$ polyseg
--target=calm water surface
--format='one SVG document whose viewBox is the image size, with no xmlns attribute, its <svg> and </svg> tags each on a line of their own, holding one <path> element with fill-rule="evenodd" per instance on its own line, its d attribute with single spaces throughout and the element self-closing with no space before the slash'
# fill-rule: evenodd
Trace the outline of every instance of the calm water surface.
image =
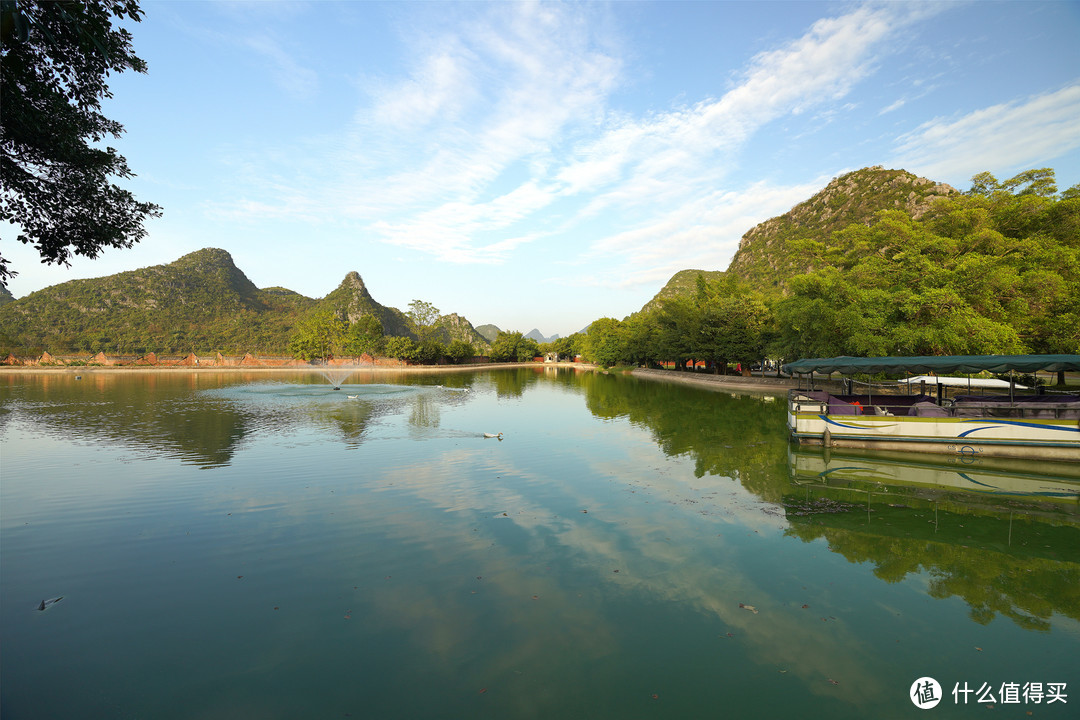
<svg viewBox="0 0 1080 720">
<path fill-rule="evenodd" d="M 352 374 L 337 392 L 319 375 L 83 373 L 0 375 L 0 683 L 4 718 L 854 718 L 986 716 L 1068 718 L 1080 707 L 1080 513 L 1070 469 L 981 474 L 961 467 L 979 493 L 966 494 L 932 481 L 961 473 L 887 458 L 827 457 L 788 448 L 783 400 L 565 370 L 527 369 L 424 377 Z M 1065 683 L 1066 702 L 1002 702 L 1001 684 Z M 918 710 L 907 695 L 922 675 L 938 679 L 946 697 L 933 711 Z M 955 684 L 991 688 L 996 702 L 954 699 Z M 64 599 L 38 612 L 42 599 Z"/>
</svg>

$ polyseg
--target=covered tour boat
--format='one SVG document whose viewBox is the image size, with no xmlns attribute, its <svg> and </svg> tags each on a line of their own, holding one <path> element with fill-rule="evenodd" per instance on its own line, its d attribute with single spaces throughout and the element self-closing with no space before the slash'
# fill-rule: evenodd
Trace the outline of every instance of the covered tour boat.
<svg viewBox="0 0 1080 720">
<path fill-rule="evenodd" d="M 1037 387 L 1023 391 L 1013 381 L 1013 373 L 1080 371 L 1080 355 L 999 355 L 991 356 L 945 356 L 806 359 L 784 365 L 784 372 L 807 378 L 806 387 L 789 391 L 788 422 L 792 437 L 801 444 L 868 449 L 923 452 L 968 456 L 1005 457 L 1080 462 L 1080 394 Z M 841 393 L 814 389 L 815 375 L 834 373 L 849 376 L 859 374 L 928 375 L 919 382 L 858 384 L 844 379 Z M 994 394 L 981 393 L 977 380 L 939 376 L 953 374 L 976 374 L 985 371 L 1010 374 L 1009 386 Z"/>
</svg>

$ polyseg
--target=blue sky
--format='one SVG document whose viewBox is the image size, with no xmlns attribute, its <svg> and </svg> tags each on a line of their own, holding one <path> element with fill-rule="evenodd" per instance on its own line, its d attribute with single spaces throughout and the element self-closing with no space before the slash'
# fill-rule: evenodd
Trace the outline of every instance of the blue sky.
<svg viewBox="0 0 1080 720">
<path fill-rule="evenodd" d="M 201 247 L 223 247 L 258 287 L 284 286 L 314 298 L 332 292 L 351 269 L 360 273 L 376 301 L 403 309 L 416 298 L 480 324 L 566 336 L 602 316 L 622 317 L 640 308 L 680 268 L 725 269 L 744 231 L 813 195 L 835 176 L 872 164 L 904 169 L 966 190 L 972 175 L 985 169 L 1004 179 L 1031 167 L 1054 167 L 1061 190 L 1080 180 L 1080 2 L 865 3 L 767 2 L 554 3 L 144 2 L 144 22 L 128 25 L 149 73 L 116 75 L 105 113 L 127 128 L 115 145 L 138 177 L 125 183 L 139 198 L 164 206 L 140 245 L 58 268 L 42 264 L 4 228 L 4 254 L 20 274 L 8 286 L 17 297 L 60 282 L 166 263 Z"/>
</svg>

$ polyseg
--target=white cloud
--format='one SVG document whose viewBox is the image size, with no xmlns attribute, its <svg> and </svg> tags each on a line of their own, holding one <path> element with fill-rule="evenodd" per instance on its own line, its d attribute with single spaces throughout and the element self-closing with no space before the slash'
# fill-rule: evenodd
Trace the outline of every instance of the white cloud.
<svg viewBox="0 0 1080 720">
<path fill-rule="evenodd" d="M 928 11 L 924 5 L 870 5 L 814 23 L 802 37 L 753 58 L 728 92 L 690 105 L 639 117 L 609 110 L 608 95 L 620 85 L 622 65 L 615 40 L 602 35 L 589 15 L 593 7 L 525 3 L 487 6 L 477 16 L 417 41 L 415 59 L 402 80 L 373 88 L 373 104 L 360 108 L 346 137 L 327 140 L 325 151 L 303 154 L 320 160 L 321 168 L 304 167 L 305 189 L 271 188 L 266 198 L 234 201 L 233 209 L 288 215 L 334 218 L 356 224 L 367 236 L 448 262 L 502 262 L 523 244 L 548 235 L 583 238 L 589 257 L 616 250 L 624 264 L 605 281 L 621 283 L 651 282 L 681 263 L 724 267 L 741 235 L 774 204 L 761 200 L 738 220 L 716 203 L 741 207 L 763 187 L 735 193 L 724 187 L 744 145 L 766 123 L 832 105 L 872 72 L 889 39 Z"/>
<path fill-rule="evenodd" d="M 998 172 L 1006 168 L 1029 167 L 1080 147 L 1080 84 L 1075 84 L 1057 91 L 980 109 L 956 119 L 939 118 L 923 124 L 915 130 L 898 138 L 895 163 L 926 177 L 948 179 L 967 178 L 976 173 L 987 170 Z"/>
<path fill-rule="evenodd" d="M 883 115 L 898 110 L 905 105 L 907 101 L 905 98 L 901 97 L 889 105 L 881 109 L 878 114 Z"/>
<path fill-rule="evenodd" d="M 373 113 L 376 123 L 415 130 L 418 126 L 426 124 L 437 118 L 443 120 L 456 118 L 468 102 L 474 98 L 475 90 L 469 67 L 470 61 L 469 52 L 455 45 L 423 59 L 407 81 L 386 88 L 377 94 L 376 103 Z"/>
<path fill-rule="evenodd" d="M 255 52 L 267 61 L 277 85 L 292 97 L 300 99 L 314 96 L 318 88 L 318 76 L 314 71 L 302 65 L 282 47 L 280 43 L 265 34 L 246 38 L 243 42 L 246 47 Z"/>
<path fill-rule="evenodd" d="M 874 60 L 886 39 L 922 15 L 926 8 L 888 5 L 860 8 L 846 15 L 817 21 L 805 35 L 780 48 L 755 56 L 738 84 L 721 97 L 636 122 L 625 120 L 607 134 L 583 147 L 558 176 L 572 191 L 585 193 L 587 186 L 598 190 L 581 214 L 592 217 L 615 206 L 645 215 L 633 225 L 594 243 L 590 255 L 617 253 L 623 262 L 608 278 L 593 278 L 592 282 L 615 282 L 623 286 L 664 281 L 679 269 L 688 267 L 725 268 L 742 234 L 754 224 L 788 208 L 806 196 L 780 191 L 784 198 L 778 205 L 771 190 L 766 198 L 761 184 L 738 193 L 719 191 L 745 142 L 763 125 L 785 115 L 801 114 L 813 107 L 843 99 L 855 83 L 873 72 Z M 820 186 L 801 185 L 796 192 L 810 194 Z M 755 207 L 750 213 L 738 213 L 749 204 Z M 715 207 L 730 202 L 733 210 Z"/>
<path fill-rule="evenodd" d="M 587 255 L 594 257 L 619 257 L 623 262 L 604 273 L 568 279 L 565 283 L 629 288 L 644 285 L 661 286 L 677 271 L 692 267 L 714 270 L 726 269 L 744 233 L 758 223 L 787 211 L 821 188 L 828 178 L 817 178 L 807 183 L 784 187 L 758 182 L 741 191 L 717 191 L 704 195 L 691 203 L 673 208 L 648 223 L 608 237 L 594 244 Z"/>
</svg>

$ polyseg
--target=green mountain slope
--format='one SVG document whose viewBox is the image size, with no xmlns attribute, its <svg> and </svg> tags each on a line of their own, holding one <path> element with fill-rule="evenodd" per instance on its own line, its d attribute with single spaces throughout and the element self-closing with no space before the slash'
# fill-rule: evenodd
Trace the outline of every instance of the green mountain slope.
<svg viewBox="0 0 1080 720">
<path fill-rule="evenodd" d="M 475 329 L 467 319 L 455 313 L 443 315 L 436 324 L 438 329 L 437 337 L 439 341 L 446 345 L 459 340 L 470 344 L 480 352 L 486 352 L 490 347 L 489 341 Z"/>
<path fill-rule="evenodd" d="M 766 221 L 749 230 L 743 237 L 727 271 L 758 289 L 765 292 L 781 290 L 788 278 L 815 268 L 798 246 L 801 241 L 813 240 L 827 243 L 832 233 L 855 223 L 873 225 L 880 210 L 901 210 L 917 220 L 929 213 L 937 199 L 958 195 L 959 191 L 948 185 L 918 177 L 904 170 L 889 170 L 876 166 L 855 171 L 834 179 L 820 192 L 783 215 Z"/>
<path fill-rule="evenodd" d="M 191 253 L 170 264 L 149 267 L 100 278 L 70 281 L 53 286 L 0 306 L 0 329 L 13 350 L 30 351 L 46 348 L 52 352 L 98 352 L 133 354 L 152 351 L 164 353 L 207 352 L 243 353 L 247 351 L 284 352 L 294 321 L 315 301 L 281 289 L 261 291 L 236 267 L 227 251 L 210 248 Z"/>
<path fill-rule="evenodd" d="M 931 212 L 936 200 L 960 195 L 955 188 L 916 176 L 904 170 L 889 170 L 876 166 L 855 171 L 834 179 L 821 191 L 784 214 L 761 223 L 745 233 L 726 272 L 769 296 L 784 294 L 788 278 L 816 268 L 813 260 L 801 247 L 808 240 L 828 244 L 831 234 L 854 223 L 871 225 L 877 221 L 876 214 L 882 210 L 901 210 L 918 220 Z M 663 299 L 693 292 L 698 274 L 711 281 L 725 276 L 723 271 L 684 270 L 675 274 L 643 309 L 653 307 Z"/>
<path fill-rule="evenodd" d="M 71 281 L 41 290 L 18 300 L 0 301 L 0 354 L 35 355 L 46 349 L 54 354 L 75 353 L 140 354 L 153 351 L 164 354 L 209 353 L 286 355 L 297 324 L 326 309 L 352 323 L 369 314 L 378 319 L 386 336 L 415 337 L 403 311 L 382 305 L 371 296 L 358 272 L 350 272 L 336 289 L 318 301 L 282 287 L 259 289 L 237 268 L 228 252 L 210 247 L 185 256 L 172 263 L 93 279 Z M 484 351 L 489 345 L 465 318 L 452 314 L 440 318 L 438 338 L 445 343 L 461 339 Z"/>
<path fill-rule="evenodd" d="M 373 315 L 382 324 L 384 336 L 395 336 L 414 337 L 405 314 L 395 308 L 384 306 L 374 300 L 368 291 L 360 275 L 355 271 L 350 271 L 338 287 L 325 297 L 316 302 L 311 312 L 329 310 L 338 316 L 347 319 L 349 323 L 354 323 L 365 315 Z"/>
<path fill-rule="evenodd" d="M 494 342 L 500 332 L 500 328 L 492 324 L 485 324 L 475 328 L 476 332 L 482 336 L 487 342 Z"/>
<path fill-rule="evenodd" d="M 901 171 L 870 168 L 837 178 L 813 198 L 747 232 L 726 273 L 686 271 L 676 274 L 651 304 L 622 323 L 610 319 L 592 343 L 591 352 L 604 362 L 639 362 L 649 359 L 751 359 L 767 352 L 776 357 L 1048 353 L 1076 353 L 1080 337 L 1080 184 L 1058 193 L 1053 168 L 1031 169 L 1001 182 L 988 172 L 976 175 L 967 193 Z"/>
<path fill-rule="evenodd" d="M 695 290 L 698 276 L 704 276 L 707 281 L 718 280 L 726 276 L 725 271 L 710 271 L 695 269 L 688 269 L 677 272 L 667 283 L 642 309 L 648 310 L 656 307 L 666 299 L 678 296 L 691 294 Z"/>
</svg>

